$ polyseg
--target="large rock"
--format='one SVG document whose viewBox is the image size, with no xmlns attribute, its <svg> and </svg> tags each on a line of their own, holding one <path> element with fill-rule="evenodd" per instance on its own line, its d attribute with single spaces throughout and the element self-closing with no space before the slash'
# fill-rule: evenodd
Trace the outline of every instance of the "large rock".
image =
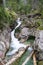
<svg viewBox="0 0 43 65">
<path fill-rule="evenodd" d="M 0 58 L 4 58 L 5 54 L 9 48 L 11 36 L 10 38 L 11 34 L 10 36 L 10 29 L 4 28 L 3 31 L 0 31 Z"/>
<path fill-rule="evenodd" d="M 42 52 L 43 50 L 43 30 L 38 30 L 36 33 L 35 45 L 38 45 L 38 47 Z"/>
<path fill-rule="evenodd" d="M 30 35 L 30 32 L 29 28 L 24 27 L 21 31 L 21 35 L 27 36 Z"/>
<path fill-rule="evenodd" d="M 19 34 L 20 42 L 25 42 L 28 38 L 28 37 L 31 33 L 29 29 L 30 28 L 24 27 L 25 28 L 21 29 L 21 33 Z"/>
<path fill-rule="evenodd" d="M 42 30 L 40 31 L 39 32 L 39 44 L 38 45 L 41 50 L 43 50 L 43 30 Z"/>
</svg>

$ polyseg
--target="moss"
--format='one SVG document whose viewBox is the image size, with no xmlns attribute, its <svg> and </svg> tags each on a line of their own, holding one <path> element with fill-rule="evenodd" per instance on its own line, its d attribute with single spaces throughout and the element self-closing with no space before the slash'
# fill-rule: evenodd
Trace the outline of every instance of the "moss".
<svg viewBox="0 0 43 65">
<path fill-rule="evenodd" d="M 39 61 L 38 64 L 39 65 L 43 65 L 43 61 Z"/>
<path fill-rule="evenodd" d="M 3 7 L 0 7 L 0 29 L 4 28 L 3 27 L 3 23 L 6 23 L 6 25 L 10 25 L 9 26 L 14 24 L 16 19 L 17 19 L 17 14 L 13 11 L 12 11 L 7 8 L 4 9 Z"/>
<path fill-rule="evenodd" d="M 43 30 L 43 26 L 39 26 L 38 29 L 39 30 Z"/>
</svg>

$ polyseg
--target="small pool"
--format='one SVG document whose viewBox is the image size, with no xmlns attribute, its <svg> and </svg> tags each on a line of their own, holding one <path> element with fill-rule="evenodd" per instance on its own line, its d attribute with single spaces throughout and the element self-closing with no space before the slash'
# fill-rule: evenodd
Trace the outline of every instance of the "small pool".
<svg viewBox="0 0 43 65">
<path fill-rule="evenodd" d="M 33 59 L 32 58 L 24 65 L 35 65 L 33 63 Z"/>
</svg>

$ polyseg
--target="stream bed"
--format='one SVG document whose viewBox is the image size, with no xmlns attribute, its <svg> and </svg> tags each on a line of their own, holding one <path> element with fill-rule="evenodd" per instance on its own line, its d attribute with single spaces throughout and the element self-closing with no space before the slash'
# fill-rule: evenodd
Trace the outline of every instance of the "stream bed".
<svg viewBox="0 0 43 65">
<path fill-rule="evenodd" d="M 25 60 L 30 54 L 31 52 L 27 50 L 22 56 L 22 57 L 17 60 L 17 61 L 12 64 L 13 65 L 22 65 L 22 64 Z M 25 64 L 28 65 L 33 65 L 33 61 L 32 58 Z"/>
<path fill-rule="evenodd" d="M 31 51 L 27 50 L 22 56 L 15 61 L 12 65 L 22 65 L 22 64 L 31 53 Z M 24 65 L 33 65 L 33 59 L 31 57 L 30 60 Z M 30 39 L 24 43 L 28 44 L 33 44 L 34 40 L 35 39 Z"/>
</svg>

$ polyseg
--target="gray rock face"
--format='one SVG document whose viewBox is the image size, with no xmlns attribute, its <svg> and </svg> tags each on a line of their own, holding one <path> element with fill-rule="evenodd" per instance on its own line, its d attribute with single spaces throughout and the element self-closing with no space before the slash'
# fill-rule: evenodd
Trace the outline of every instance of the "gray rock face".
<svg viewBox="0 0 43 65">
<path fill-rule="evenodd" d="M 19 37 L 20 39 L 21 37 L 20 42 L 24 42 L 28 39 L 28 35 L 29 36 L 31 32 L 30 32 L 29 28 L 25 27 L 23 29 L 22 27 L 20 34 L 19 33 Z"/>
<path fill-rule="evenodd" d="M 34 50 L 37 50 L 38 53 L 36 53 L 36 56 L 38 60 L 43 60 L 43 30 L 37 30 L 35 34 L 35 38 L 36 36 L 34 43 L 33 47 L 34 45 Z"/>
<path fill-rule="evenodd" d="M 0 57 L 3 58 L 6 52 L 9 48 L 10 42 L 10 37 L 11 39 L 10 35 L 11 37 L 10 33 L 10 29 L 5 28 L 2 32 L 0 29 L 0 55 L 1 53 Z"/>
<path fill-rule="evenodd" d="M 38 44 L 38 48 L 43 51 L 43 30 L 40 30 L 35 33 L 37 33 L 35 42 L 36 44 L 37 46 Z"/>
<path fill-rule="evenodd" d="M 38 45 L 41 50 L 43 50 L 43 30 L 42 30 L 40 31 L 39 32 L 39 44 Z"/>
<path fill-rule="evenodd" d="M 21 31 L 21 35 L 27 36 L 30 35 L 30 32 L 29 28 L 24 27 Z"/>
<path fill-rule="evenodd" d="M 43 52 L 40 52 L 39 55 L 39 60 L 43 60 Z"/>
</svg>

